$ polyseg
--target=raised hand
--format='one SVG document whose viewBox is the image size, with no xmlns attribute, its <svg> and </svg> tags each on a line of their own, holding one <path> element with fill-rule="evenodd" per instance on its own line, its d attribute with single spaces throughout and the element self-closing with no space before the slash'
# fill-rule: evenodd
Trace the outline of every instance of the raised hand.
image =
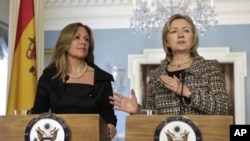
<svg viewBox="0 0 250 141">
<path fill-rule="evenodd" d="M 114 109 L 117 110 L 126 112 L 132 114 L 136 114 L 138 111 L 138 107 L 137 98 L 135 93 L 133 89 L 131 91 L 131 98 L 128 98 L 116 92 L 114 93 L 114 97 L 112 96 L 109 97 L 110 101 L 111 99 L 110 103 L 114 105 Z"/>
</svg>

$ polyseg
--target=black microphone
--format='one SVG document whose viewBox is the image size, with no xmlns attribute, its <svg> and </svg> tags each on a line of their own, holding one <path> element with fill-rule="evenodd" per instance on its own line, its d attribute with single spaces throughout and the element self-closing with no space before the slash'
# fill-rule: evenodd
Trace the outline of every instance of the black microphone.
<svg viewBox="0 0 250 141">
<path fill-rule="evenodd" d="M 66 88 L 66 83 L 69 79 L 69 75 L 66 74 L 64 78 L 63 86 L 63 90 L 67 89 Z"/>
<path fill-rule="evenodd" d="M 186 70 L 184 70 L 184 71 L 180 73 L 180 80 L 184 82 L 184 79 L 186 75 Z"/>
<path fill-rule="evenodd" d="M 65 92 L 66 88 L 66 81 L 70 80 L 69 79 L 69 75 L 66 74 L 64 77 L 64 81 L 63 78 L 59 80 L 61 81 L 59 82 L 60 84 L 57 92 L 59 93 L 57 94 L 59 99 L 63 98 L 62 97 L 62 93 Z"/>
<path fill-rule="evenodd" d="M 183 90 L 185 82 L 186 72 L 186 70 L 184 70 L 184 71 L 180 73 L 180 77 L 179 78 L 182 83 L 181 91 L 180 100 L 180 106 L 179 104 L 180 108 L 180 115 L 182 115 L 182 111 L 183 101 L 182 102 L 183 94 Z"/>
<path fill-rule="evenodd" d="M 67 83 L 65 82 L 69 80 L 69 75 L 66 74 L 64 78 L 64 83 Z"/>
<path fill-rule="evenodd" d="M 95 87 L 94 85 L 89 94 L 89 98 L 90 97 L 94 98 L 95 96 Z"/>
</svg>

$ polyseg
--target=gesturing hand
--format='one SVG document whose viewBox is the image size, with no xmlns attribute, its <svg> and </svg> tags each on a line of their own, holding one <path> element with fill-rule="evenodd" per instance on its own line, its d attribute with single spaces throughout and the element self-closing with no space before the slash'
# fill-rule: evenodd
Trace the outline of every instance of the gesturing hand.
<svg viewBox="0 0 250 141">
<path fill-rule="evenodd" d="M 110 103 L 114 105 L 114 109 L 117 110 L 126 112 L 132 114 L 136 114 L 138 110 L 138 106 L 137 99 L 136 95 L 133 89 L 131 91 L 131 98 L 128 98 L 118 93 L 114 93 L 114 97 L 112 96 L 109 97 L 110 101 L 111 99 Z"/>
</svg>

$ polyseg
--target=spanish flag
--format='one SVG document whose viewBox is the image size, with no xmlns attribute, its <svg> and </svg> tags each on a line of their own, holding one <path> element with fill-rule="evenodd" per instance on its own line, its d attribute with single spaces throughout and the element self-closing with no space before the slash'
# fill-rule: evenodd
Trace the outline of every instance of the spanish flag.
<svg viewBox="0 0 250 141">
<path fill-rule="evenodd" d="M 11 75 L 10 78 L 10 82 L 8 98 L 7 105 L 7 115 L 13 115 L 13 109 L 29 109 L 32 107 L 34 100 L 37 82 L 37 78 L 36 74 L 37 72 L 36 57 L 36 44 L 35 30 L 34 7 L 34 0 L 20 0 L 19 12 L 16 35 L 15 44 L 13 55 Z"/>
</svg>

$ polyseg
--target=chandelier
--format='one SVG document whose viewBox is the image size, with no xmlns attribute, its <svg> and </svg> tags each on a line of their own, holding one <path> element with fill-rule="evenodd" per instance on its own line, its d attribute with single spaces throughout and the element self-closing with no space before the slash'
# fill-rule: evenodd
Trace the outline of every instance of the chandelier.
<svg viewBox="0 0 250 141">
<path fill-rule="evenodd" d="M 216 13 L 215 15 L 215 7 L 213 3 L 213 0 L 134 0 L 134 6 L 133 15 L 130 20 L 130 26 L 133 30 L 134 33 L 139 32 L 145 33 L 149 38 L 153 32 L 156 32 L 160 30 L 164 25 L 170 16 L 177 13 L 190 16 L 193 20 L 194 24 L 195 24 L 197 29 L 200 33 L 202 36 L 209 29 L 214 29 L 215 27 L 218 23 L 218 18 Z"/>
</svg>

